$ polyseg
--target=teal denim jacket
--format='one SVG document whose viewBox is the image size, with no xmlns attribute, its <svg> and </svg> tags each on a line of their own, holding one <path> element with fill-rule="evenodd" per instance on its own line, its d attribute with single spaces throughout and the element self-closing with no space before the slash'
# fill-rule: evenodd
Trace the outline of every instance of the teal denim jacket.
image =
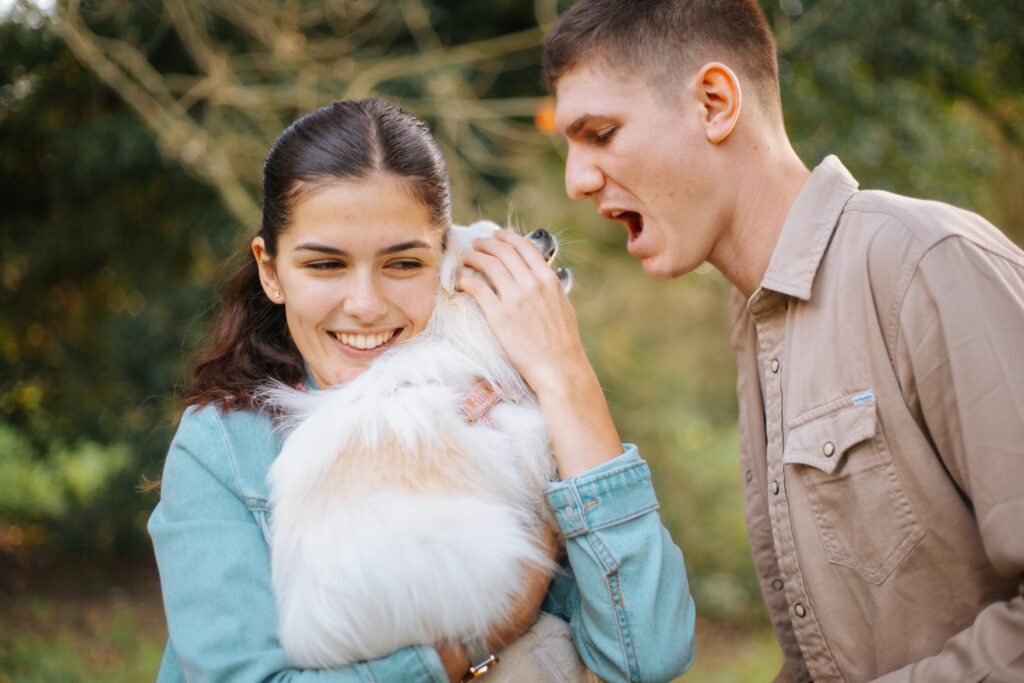
<svg viewBox="0 0 1024 683">
<path fill-rule="evenodd" d="M 383 658 L 332 670 L 300 670 L 292 667 L 277 639 L 275 606 L 270 577 L 266 472 L 282 446 L 280 437 L 265 414 L 239 410 L 222 413 L 217 406 L 188 410 L 182 418 L 165 463 L 160 500 L 149 521 L 161 582 L 170 638 L 157 681 L 336 681 L 340 683 L 401 681 L 443 683 L 448 681 L 435 649 L 428 646 L 409 647 Z M 578 477 L 550 485 L 547 496 L 567 539 L 568 567 L 553 582 L 541 608 L 568 621 L 576 647 L 588 668 L 605 681 L 665 681 L 685 671 L 692 661 L 695 612 L 681 554 L 662 525 L 648 467 L 631 445 L 622 455 Z"/>
</svg>

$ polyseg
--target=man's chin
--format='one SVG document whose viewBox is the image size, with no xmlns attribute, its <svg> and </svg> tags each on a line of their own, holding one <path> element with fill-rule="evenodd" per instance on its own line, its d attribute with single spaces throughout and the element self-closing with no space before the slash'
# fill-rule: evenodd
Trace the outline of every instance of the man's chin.
<svg viewBox="0 0 1024 683">
<path fill-rule="evenodd" d="M 667 280 L 676 278 L 691 272 L 694 268 L 687 268 L 672 264 L 667 264 L 664 259 L 660 259 L 656 256 L 641 258 L 641 265 L 646 275 L 652 279 L 659 280 Z"/>
</svg>

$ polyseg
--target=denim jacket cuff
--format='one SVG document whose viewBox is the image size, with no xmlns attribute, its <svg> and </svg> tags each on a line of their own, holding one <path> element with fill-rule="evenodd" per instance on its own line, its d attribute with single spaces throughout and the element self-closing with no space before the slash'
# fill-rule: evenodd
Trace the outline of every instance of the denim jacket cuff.
<svg viewBox="0 0 1024 683">
<path fill-rule="evenodd" d="M 371 661 L 365 663 L 369 673 L 368 681 L 379 682 L 395 680 L 400 680 L 421 683 L 448 683 L 448 678 L 436 650 L 425 646 L 405 648 L 385 658 Z"/>
<path fill-rule="evenodd" d="M 658 509 L 658 504 L 651 481 L 650 471 L 646 463 L 639 455 L 635 445 L 625 443 L 623 453 L 609 461 L 582 474 L 563 481 L 549 484 L 546 492 L 548 503 L 553 511 L 566 538 L 571 538 L 586 533 L 625 522 Z"/>
</svg>

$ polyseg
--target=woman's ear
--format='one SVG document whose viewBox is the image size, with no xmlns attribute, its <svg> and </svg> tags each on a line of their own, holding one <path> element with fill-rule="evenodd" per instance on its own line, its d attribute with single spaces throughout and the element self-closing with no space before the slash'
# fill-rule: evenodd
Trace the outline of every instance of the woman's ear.
<svg viewBox="0 0 1024 683">
<path fill-rule="evenodd" d="M 257 236 L 253 240 L 251 245 L 253 254 L 258 268 L 261 285 L 268 298 L 276 304 L 284 304 L 284 295 L 277 277 L 274 259 L 270 255 L 262 237 Z"/>
<path fill-rule="evenodd" d="M 714 144 L 720 143 L 727 139 L 738 121 L 742 107 L 742 94 L 738 76 L 727 66 L 718 62 L 709 62 L 701 68 L 697 76 L 697 92 L 702 108 L 702 123 L 708 140 Z"/>
</svg>

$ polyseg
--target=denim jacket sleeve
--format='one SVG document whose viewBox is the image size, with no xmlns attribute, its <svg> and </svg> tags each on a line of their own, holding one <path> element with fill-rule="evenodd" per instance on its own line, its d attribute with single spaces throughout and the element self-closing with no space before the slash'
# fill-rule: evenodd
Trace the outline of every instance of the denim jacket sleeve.
<svg viewBox="0 0 1024 683">
<path fill-rule="evenodd" d="M 251 423 L 239 426 L 237 414 L 222 415 L 216 407 L 186 411 L 170 448 L 163 475 L 161 500 L 148 522 L 159 569 L 170 638 L 158 681 L 308 681 L 348 683 L 398 680 L 429 683 L 448 682 L 439 658 L 431 647 L 409 647 L 384 658 L 335 670 L 294 670 L 276 637 L 276 615 L 270 575 L 269 552 L 258 513 L 261 502 L 248 499 L 239 484 L 239 475 L 252 454 L 232 452 L 240 442 L 235 433 L 252 427 Z M 258 438 L 252 438 L 253 449 L 271 448 L 269 428 Z"/>
<path fill-rule="evenodd" d="M 648 467 L 633 445 L 627 444 L 622 455 L 581 475 L 549 486 L 547 497 L 566 538 L 569 567 L 554 582 L 542 608 L 569 621 L 574 642 L 585 664 L 603 681 L 668 681 L 686 671 L 692 662 L 694 651 L 695 608 L 689 589 L 682 555 L 662 525 Z"/>
</svg>

